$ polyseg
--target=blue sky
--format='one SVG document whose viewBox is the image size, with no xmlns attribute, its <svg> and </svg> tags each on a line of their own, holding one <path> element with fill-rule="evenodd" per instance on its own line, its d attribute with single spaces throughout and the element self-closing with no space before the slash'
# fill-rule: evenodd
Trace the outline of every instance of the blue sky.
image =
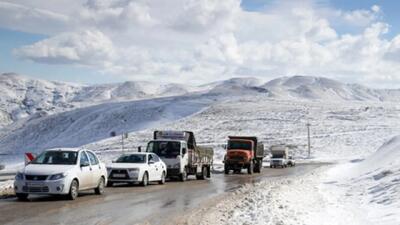
<svg viewBox="0 0 400 225">
<path fill-rule="evenodd" d="M 132 2 L 122 7 L 120 3 L 103 6 L 99 0 L 92 1 L 94 5 L 84 4 L 86 0 L 81 0 L 71 4 L 66 0 L 61 0 L 49 5 L 40 4 L 39 0 L 15 1 L 0 0 L 0 72 L 15 72 L 42 79 L 88 84 L 118 82 L 126 80 L 145 80 L 167 82 L 188 82 L 196 84 L 239 76 L 253 76 L 266 80 L 279 76 L 301 74 L 306 75 L 325 76 L 347 82 L 355 82 L 378 87 L 400 87 L 400 78 L 396 71 L 398 66 L 397 59 L 399 45 L 396 37 L 400 32 L 399 24 L 400 20 L 400 1 L 374 1 L 370 0 L 356 1 L 338 0 L 283 1 L 243 0 L 239 5 L 237 0 L 214 3 L 208 7 L 203 7 L 207 2 L 202 0 L 192 7 L 181 8 L 178 0 L 169 1 L 170 5 L 159 4 L 155 1 L 140 5 Z M 122 11 L 120 17 L 114 18 L 107 14 L 109 9 L 116 9 Z M 344 49 L 330 56 L 331 48 Z M 367 51 L 361 54 L 355 52 L 362 47 Z M 252 53 L 265 47 L 265 52 Z M 24 14 L 23 8 L 33 12 Z M 349 65 L 345 65 L 349 60 L 355 60 Z M 367 35 L 371 31 L 377 35 Z"/>
</svg>

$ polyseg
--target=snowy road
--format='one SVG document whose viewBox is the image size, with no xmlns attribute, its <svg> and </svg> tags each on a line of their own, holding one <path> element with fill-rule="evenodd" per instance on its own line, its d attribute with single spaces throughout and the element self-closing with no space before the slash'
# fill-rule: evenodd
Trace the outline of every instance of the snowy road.
<svg viewBox="0 0 400 225">
<path fill-rule="evenodd" d="M 184 215 L 188 212 L 197 208 L 202 204 L 217 198 L 222 197 L 224 193 L 233 191 L 248 183 L 256 183 L 267 179 L 271 177 L 279 177 L 296 176 L 308 173 L 316 168 L 320 167 L 323 164 L 303 164 L 293 168 L 281 169 L 273 169 L 265 168 L 261 174 L 254 175 L 240 174 L 232 174 L 227 176 L 223 174 L 214 174 L 211 180 L 203 181 L 191 180 L 185 183 L 174 181 L 169 182 L 165 185 L 152 185 L 146 188 L 140 187 L 121 186 L 108 188 L 104 196 L 96 196 L 90 193 L 84 194 L 75 201 L 68 201 L 52 197 L 32 197 L 30 202 L 17 202 L 16 199 L 6 199 L 0 201 L 0 224 L 113 224 L 134 224 L 139 223 L 162 224 L 168 223 Z"/>
</svg>

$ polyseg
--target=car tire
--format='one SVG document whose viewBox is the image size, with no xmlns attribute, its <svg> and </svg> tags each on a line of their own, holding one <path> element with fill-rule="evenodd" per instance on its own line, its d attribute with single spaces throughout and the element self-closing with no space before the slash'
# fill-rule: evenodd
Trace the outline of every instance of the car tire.
<svg viewBox="0 0 400 225">
<path fill-rule="evenodd" d="M 27 201 L 28 199 L 29 194 L 23 193 L 16 193 L 16 196 L 19 201 Z"/>
<path fill-rule="evenodd" d="M 68 196 L 67 196 L 69 200 L 75 200 L 78 196 L 79 189 L 79 185 L 77 181 L 77 180 L 73 179 L 70 186 L 70 190 Z"/>
<path fill-rule="evenodd" d="M 148 173 L 146 172 L 145 172 L 142 179 L 141 185 L 145 187 L 146 186 L 148 185 L 149 181 Z"/>
<path fill-rule="evenodd" d="M 161 181 L 160 179 L 159 184 L 163 185 L 164 183 L 165 185 L 165 178 L 166 180 L 165 172 L 163 172 L 161 176 Z"/>
<path fill-rule="evenodd" d="M 105 181 L 103 177 L 101 177 L 98 183 L 98 186 L 93 190 L 95 190 L 95 194 L 100 195 L 102 195 L 104 192 L 105 185 Z"/>
</svg>

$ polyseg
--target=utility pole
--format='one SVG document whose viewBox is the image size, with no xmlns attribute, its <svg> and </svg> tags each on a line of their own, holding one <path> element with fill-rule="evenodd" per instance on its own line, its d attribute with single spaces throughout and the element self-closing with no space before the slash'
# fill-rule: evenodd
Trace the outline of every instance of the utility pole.
<svg viewBox="0 0 400 225">
<path fill-rule="evenodd" d="M 124 152 L 124 134 L 125 136 L 124 132 L 121 137 L 122 143 L 122 152 Z"/>
<path fill-rule="evenodd" d="M 127 139 L 128 137 L 128 133 L 122 133 L 121 139 L 122 141 L 122 152 L 124 152 L 124 139 Z"/>
<path fill-rule="evenodd" d="M 311 154 L 311 148 L 310 133 L 310 128 L 311 124 L 309 122 L 305 125 L 307 126 L 308 140 L 308 158 L 310 158 Z"/>
</svg>

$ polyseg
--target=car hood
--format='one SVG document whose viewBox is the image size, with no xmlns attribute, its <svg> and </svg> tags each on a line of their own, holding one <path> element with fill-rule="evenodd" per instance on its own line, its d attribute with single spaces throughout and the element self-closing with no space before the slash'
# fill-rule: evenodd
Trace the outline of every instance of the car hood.
<svg viewBox="0 0 400 225">
<path fill-rule="evenodd" d="M 49 175 L 67 172 L 67 171 L 72 169 L 77 165 L 53 165 L 33 164 L 29 164 L 24 168 L 20 171 L 28 175 Z"/>
<path fill-rule="evenodd" d="M 147 166 L 147 164 L 145 163 L 111 163 L 106 166 L 108 168 L 117 169 L 121 169 L 138 168 L 143 168 Z"/>
</svg>

